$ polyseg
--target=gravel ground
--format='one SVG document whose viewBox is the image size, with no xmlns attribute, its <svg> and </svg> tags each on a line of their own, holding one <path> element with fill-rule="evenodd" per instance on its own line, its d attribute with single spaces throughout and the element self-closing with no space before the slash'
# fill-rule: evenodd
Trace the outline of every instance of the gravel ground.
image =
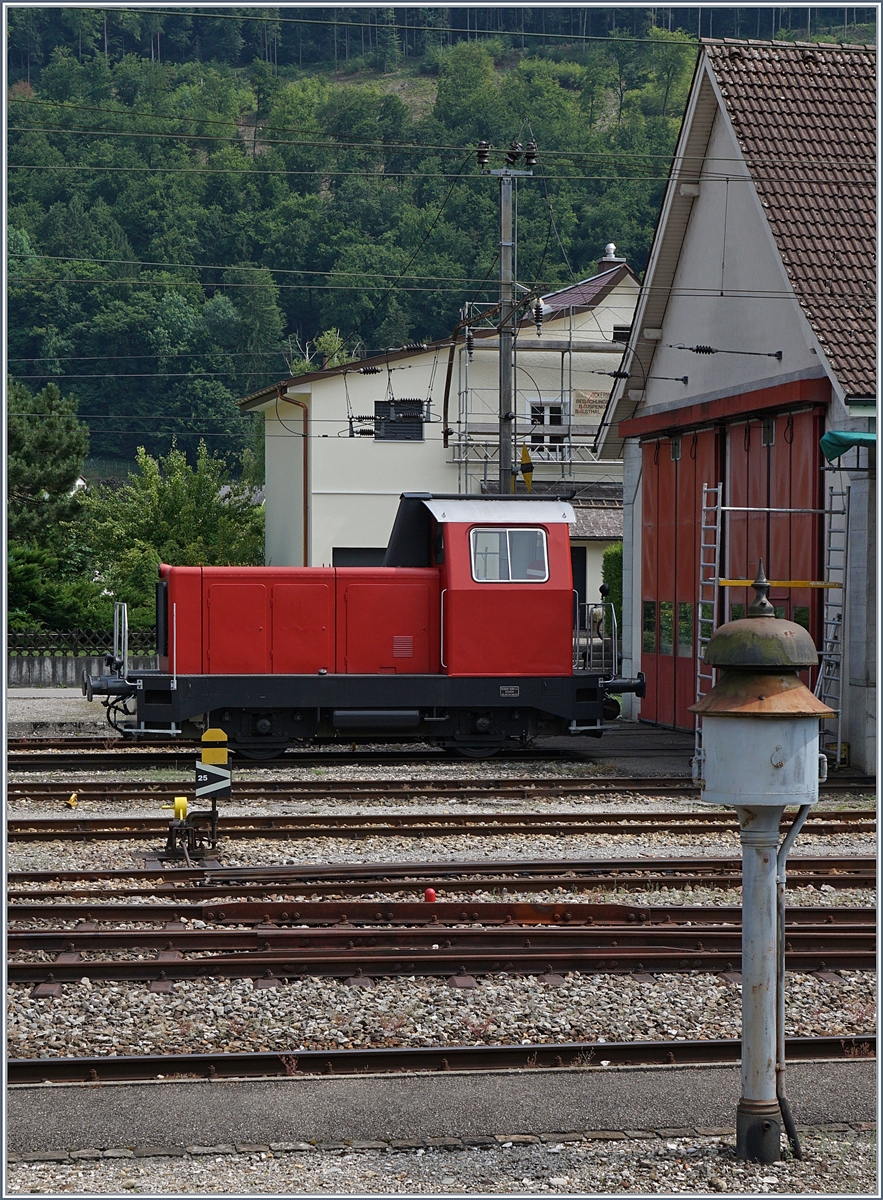
<svg viewBox="0 0 883 1200">
<path fill-rule="evenodd" d="M 646 819 L 656 813 L 679 813 L 689 816 L 701 811 L 724 811 L 702 805 L 694 798 L 643 796 L 615 791 L 564 795 L 496 795 L 489 790 L 487 796 L 465 799 L 430 800 L 417 789 L 409 795 L 367 798 L 354 801 L 317 797 L 289 800 L 268 794 L 237 802 L 219 801 L 218 810 L 220 816 L 251 817 L 274 815 L 300 815 L 331 819 L 345 815 L 380 816 L 401 814 L 434 817 L 441 811 L 458 815 L 543 814 L 616 815 L 627 813 Z M 104 800 L 77 793 L 77 783 L 69 780 L 70 794 L 53 800 L 30 798 L 26 784 L 10 784 L 7 800 L 8 817 L 18 819 L 60 817 L 125 817 L 130 815 L 168 817 L 173 807 L 168 796 L 152 796 L 146 788 L 142 795 L 127 795 L 118 800 Z M 816 806 L 815 812 L 836 818 L 839 809 L 874 811 L 875 798 L 858 796 L 826 800 Z M 193 789 L 190 782 L 181 782 L 182 795 Z M 204 808 L 203 804 L 190 801 L 194 808 Z"/>
<path fill-rule="evenodd" d="M 290 1152 L 265 1150 L 249 1154 L 224 1153 L 181 1158 L 114 1158 L 68 1163 L 19 1163 L 8 1166 L 7 1192 L 169 1195 L 181 1193 L 231 1195 L 482 1194 L 603 1194 L 856 1195 L 877 1196 L 876 1139 L 874 1132 L 818 1132 L 803 1134 L 804 1159 L 762 1165 L 737 1161 L 730 1137 L 704 1136 L 561 1142 L 516 1142 L 483 1148 L 394 1150 L 319 1150 L 307 1146 Z"/>
<path fill-rule="evenodd" d="M 520 891 L 516 889 L 446 888 L 440 899 L 454 903 L 469 903 L 475 900 L 542 904 L 563 903 L 614 903 L 639 906 L 706 905 L 741 906 L 741 888 L 719 889 L 687 885 L 684 889 L 665 887 L 643 891 L 620 889 L 577 891 L 562 887 L 538 892 Z M 789 907 L 875 907 L 877 891 L 869 889 L 837 889 L 824 883 L 818 891 L 812 885 L 788 890 L 787 901 Z M 360 902 L 387 903 L 423 897 L 421 892 L 409 897 L 406 893 L 386 893 L 379 891 L 357 897 Z M 79 922 L 68 923 L 45 919 L 20 919 L 16 916 L 15 928 L 75 928 Z M 168 896 L 125 896 L 125 903 L 150 905 L 169 902 Z M 105 898 L 92 897 L 91 904 L 114 903 L 116 898 L 109 888 Z M 261 892 L 261 900 L 284 899 L 284 893 L 268 894 Z M 322 894 L 322 900 L 345 899 L 329 891 Z M 255 899 L 247 895 L 232 896 L 227 901 Z M 39 903 L 39 900 L 22 900 L 20 904 Z M 108 923 L 109 928 L 125 927 L 114 923 Z M 60 903 L 66 898 L 58 897 Z"/>
<path fill-rule="evenodd" d="M 170 1052 L 311 1050 L 401 1045 L 407 1047 L 524 1042 L 690 1040 L 740 1037 L 741 988 L 713 975 L 659 974 L 652 983 L 621 974 L 583 976 L 572 972 L 558 988 L 531 977 L 483 976 L 475 988 L 452 988 L 437 978 L 376 979 L 370 987 L 351 988 L 334 979 L 303 978 L 279 988 L 255 990 L 251 980 L 200 980 L 176 982 L 169 993 L 152 994 L 144 984 L 113 984 L 86 981 L 65 985 L 61 999 L 32 998 L 29 985 L 13 984 L 8 987 L 7 1038 L 10 1057 L 22 1058 Z M 876 977 L 873 972 L 843 972 L 837 982 L 819 980 L 814 975 L 788 972 L 785 1028 L 788 1036 L 859 1034 L 874 1030 Z"/>
<path fill-rule="evenodd" d="M 445 888 L 439 898 L 457 904 L 470 904 L 472 900 L 506 901 L 512 904 L 590 904 L 667 905 L 741 905 L 741 888 L 692 888 L 688 883 L 686 888 L 650 888 L 641 892 L 631 892 L 623 888 L 578 890 L 566 888 L 553 888 L 545 892 L 521 892 L 517 889 Z M 788 889 L 788 908 L 813 908 L 820 906 L 835 908 L 869 908 L 877 905 L 877 892 L 869 888 L 834 888 L 824 882 L 819 890 L 811 886 Z M 348 899 L 385 904 L 396 901 L 422 899 L 422 892 L 415 890 L 414 894 L 373 892 Z M 67 929 L 66 923 L 40 919 L 19 920 L 17 916 L 15 929 Z M 238 900 L 288 900 L 287 893 L 269 893 L 264 889 L 257 889 L 250 894 L 228 896 L 227 903 Z M 169 896 L 139 896 L 138 905 L 169 904 Z M 112 904 L 118 899 L 109 888 L 106 896 L 90 898 L 91 905 Z M 77 897 L 52 894 L 55 902 L 78 902 Z M 322 900 L 346 900 L 330 890 L 322 893 Z M 19 904 L 40 904 L 41 900 L 20 900 Z M 75 929 L 78 922 L 72 922 L 70 927 Z M 111 928 L 121 928 L 115 924 Z"/>
<path fill-rule="evenodd" d="M 561 858 L 587 860 L 618 858 L 737 857 L 741 854 L 738 832 L 690 834 L 663 831 L 644 834 L 493 834 L 420 837 L 400 835 L 368 836 L 361 839 L 324 837 L 262 838 L 221 841 L 219 857 L 223 866 L 303 865 L 382 862 L 416 863 L 547 859 L 558 864 Z M 147 852 L 156 850 L 159 843 L 143 841 L 135 844 L 121 839 L 90 842 L 11 842 L 6 849 L 8 871 L 65 870 L 106 870 L 109 863 L 118 868 L 139 864 Z M 876 841 L 872 836 L 842 834 L 822 836 L 800 833 L 800 852 L 790 856 L 864 856 L 876 853 Z"/>
</svg>

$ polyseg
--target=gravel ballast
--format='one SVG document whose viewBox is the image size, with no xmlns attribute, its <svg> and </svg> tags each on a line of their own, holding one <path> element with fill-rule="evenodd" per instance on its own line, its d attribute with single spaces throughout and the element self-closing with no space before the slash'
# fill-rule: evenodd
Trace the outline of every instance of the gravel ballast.
<svg viewBox="0 0 883 1200">
<path fill-rule="evenodd" d="M 170 1195 L 183 1193 L 248 1195 L 253 1194 L 437 1194 L 691 1194 L 876 1195 L 876 1134 L 843 1126 L 838 1129 L 803 1132 L 804 1159 L 760 1165 L 736 1160 L 729 1129 L 713 1135 L 691 1132 L 689 1136 L 653 1136 L 643 1131 L 546 1140 L 513 1136 L 479 1139 L 484 1145 L 355 1148 L 351 1146 L 320 1148 L 308 1145 L 280 1147 L 198 1147 L 143 1159 L 124 1149 L 101 1158 L 83 1157 L 56 1162 L 13 1162 L 8 1166 L 7 1192 Z"/>
<path fill-rule="evenodd" d="M 475 988 L 453 988 L 436 978 L 376 979 L 371 986 L 354 988 L 334 979 L 299 979 L 279 988 L 255 989 L 251 980 L 177 982 L 168 993 L 150 993 L 145 985 L 86 982 L 65 985 L 61 999 L 32 998 L 29 985 L 9 985 L 7 1027 L 9 1056 L 16 1058 L 83 1056 L 118 1054 L 280 1051 L 397 1046 L 405 1047 L 587 1041 L 646 1041 L 738 1038 L 741 1030 L 741 987 L 714 975 L 659 974 L 652 983 L 621 974 L 583 976 L 571 974 L 557 987 L 533 977 L 480 977 Z M 786 1029 L 787 1036 L 849 1035 L 873 1032 L 875 1019 L 875 975 L 870 972 L 844 972 L 836 983 L 807 974 L 787 974 Z"/>
<path fill-rule="evenodd" d="M 569 975 L 558 988 L 531 977 L 481 976 L 475 988 L 451 988 L 443 978 L 375 979 L 369 987 L 351 988 L 336 980 L 305 978 L 279 988 L 255 989 L 250 980 L 198 980 L 175 983 L 168 994 L 150 992 L 145 984 L 66 983 L 59 999 L 33 999 L 29 985 L 8 987 L 8 1053 L 15 1058 L 106 1055 L 491 1044 L 738 1038 L 741 1027 L 741 988 L 717 976 L 683 973 L 638 980 L 626 975 Z M 557 1140 L 501 1135 L 482 1139 L 483 1145 L 358 1146 L 169 1147 L 163 1156 L 143 1154 L 139 1148 L 103 1147 L 106 1156 L 9 1163 L 6 1192 L 113 1194 L 534 1194 L 663 1193 L 672 1194 L 876 1194 L 875 1135 L 868 1128 L 813 1128 L 803 1136 L 807 1159 L 760 1166 L 735 1160 L 733 1130 L 621 1131 Z M 458 835 L 435 837 L 298 838 L 224 842 L 220 856 L 224 866 L 481 860 L 738 857 L 738 835 L 659 833 L 634 835 Z M 356 803 L 265 800 L 221 807 L 227 813 L 344 812 L 659 811 L 698 808 L 696 801 L 611 792 L 602 797 L 492 798 L 436 805 L 417 795 Z M 837 979 L 788 972 L 786 1017 L 788 1036 L 871 1034 L 875 1026 L 875 974 L 843 971 Z M 248 778 L 342 780 L 585 777 L 610 773 L 611 764 L 541 763 L 346 764 L 248 772 Z M 617 901 L 629 904 L 739 904 L 739 889 L 657 887 L 654 891 L 570 891 L 565 884 L 544 893 L 507 893 L 462 881 L 439 899 Z M 12 870 L 99 870 L 140 866 L 149 843 L 14 843 L 9 847 Z M 803 832 L 797 854 L 846 856 L 874 854 L 877 843 L 869 836 L 816 837 Z M 865 889 L 835 890 L 789 889 L 788 905 L 873 905 L 876 894 Z M 153 811 L 167 815 L 155 798 L 124 805 L 80 801 L 70 816 Z M 55 807 L 17 797 L 9 815 L 37 817 Z M 153 778 L 176 778 L 175 773 L 156 771 Z M 19 788 L 39 778 L 28 773 Z"/>
</svg>

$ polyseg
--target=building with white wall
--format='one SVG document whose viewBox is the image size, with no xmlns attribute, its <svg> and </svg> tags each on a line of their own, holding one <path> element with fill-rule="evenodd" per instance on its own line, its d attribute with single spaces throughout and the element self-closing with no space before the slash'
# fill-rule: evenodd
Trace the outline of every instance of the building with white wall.
<svg viewBox="0 0 883 1200">
<path fill-rule="evenodd" d="M 761 559 L 774 585 L 770 597 L 780 615 L 806 625 L 838 675 L 841 739 L 849 744 L 853 764 L 873 772 L 876 752 L 875 476 L 876 355 L 875 178 L 876 56 L 872 47 L 710 40 L 703 42 L 636 315 L 634 334 L 603 422 L 603 454 L 624 462 L 624 674 L 647 673 L 647 695 L 641 702 L 627 697 L 627 712 L 654 723 L 689 729 L 700 679 L 702 645 L 715 624 L 743 615 L 754 593 L 734 581 L 753 579 Z M 822 437 L 833 430 L 855 435 L 853 448 L 831 461 Z"/>
<path fill-rule="evenodd" d="M 266 562 L 273 565 L 358 565 L 381 561 L 401 492 L 471 493 L 497 489 L 499 438 L 499 339 L 491 326 L 476 315 L 471 339 L 462 327 L 456 338 L 402 349 L 284 380 L 241 401 L 242 410 L 264 413 L 266 462 Z M 619 538 L 621 527 L 621 463 L 614 458 L 600 459 L 596 439 L 631 325 L 639 288 L 636 275 L 610 244 L 595 276 L 544 298 L 544 319 L 539 331 L 531 318 L 520 323 L 516 340 L 515 373 L 517 459 L 526 444 L 533 466 L 533 490 L 573 490 L 579 520 L 573 532 L 575 583 L 583 599 L 597 597 L 603 548 Z"/>
</svg>

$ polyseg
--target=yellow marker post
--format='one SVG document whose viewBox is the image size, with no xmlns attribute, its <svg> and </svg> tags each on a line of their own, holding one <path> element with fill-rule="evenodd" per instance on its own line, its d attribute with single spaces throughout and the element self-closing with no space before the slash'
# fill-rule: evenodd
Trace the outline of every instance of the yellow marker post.
<svg viewBox="0 0 883 1200">
<path fill-rule="evenodd" d="M 209 728 L 202 736 L 201 763 L 223 766 L 228 766 L 229 751 L 227 744 L 227 736 L 223 729 L 215 728 Z"/>
<path fill-rule="evenodd" d="M 218 826 L 217 797 L 222 796 L 228 799 L 232 794 L 232 774 L 229 762 L 228 740 L 225 731 L 219 728 L 209 728 L 202 736 L 201 758 L 196 764 L 196 799 L 211 799 L 211 844 L 216 847 Z"/>
<path fill-rule="evenodd" d="M 532 492 L 532 484 L 533 464 L 528 449 L 527 443 L 522 443 L 521 464 L 520 469 L 524 479 L 527 491 Z"/>
</svg>

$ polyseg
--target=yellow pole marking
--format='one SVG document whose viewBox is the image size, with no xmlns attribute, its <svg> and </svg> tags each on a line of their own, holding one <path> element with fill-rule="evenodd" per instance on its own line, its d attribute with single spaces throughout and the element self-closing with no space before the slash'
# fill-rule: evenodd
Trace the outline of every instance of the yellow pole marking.
<svg viewBox="0 0 883 1200">
<path fill-rule="evenodd" d="M 226 766 L 228 762 L 227 736 L 223 729 L 217 728 L 209 728 L 202 736 L 201 740 L 203 744 L 201 754 L 201 760 L 203 764 L 208 764 Z"/>
</svg>

